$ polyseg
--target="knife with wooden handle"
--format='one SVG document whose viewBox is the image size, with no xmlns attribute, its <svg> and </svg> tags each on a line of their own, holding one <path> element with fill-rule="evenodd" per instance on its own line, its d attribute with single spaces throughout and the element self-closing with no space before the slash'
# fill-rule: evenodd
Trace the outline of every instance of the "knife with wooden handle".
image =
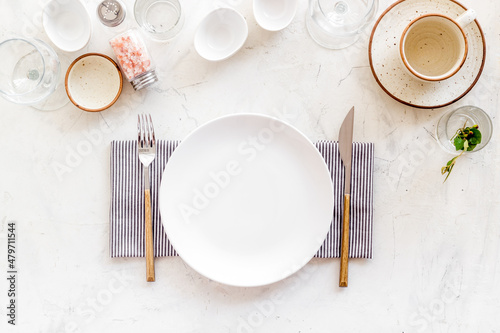
<svg viewBox="0 0 500 333">
<path fill-rule="evenodd" d="M 350 193 L 351 171 L 352 144 L 353 134 L 354 107 L 352 107 L 346 116 L 341 126 L 339 133 L 339 141 L 338 139 L 340 155 L 345 169 L 345 181 L 344 202 L 344 206 L 341 231 L 341 257 L 340 270 L 339 287 L 348 287 L 348 263 L 349 241 L 349 228 L 350 206 Z"/>
</svg>

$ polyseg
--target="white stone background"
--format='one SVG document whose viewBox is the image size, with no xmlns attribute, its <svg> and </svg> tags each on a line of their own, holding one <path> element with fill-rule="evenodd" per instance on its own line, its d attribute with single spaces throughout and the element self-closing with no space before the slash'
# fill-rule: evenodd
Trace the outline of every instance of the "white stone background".
<svg viewBox="0 0 500 333">
<path fill-rule="evenodd" d="M 500 2 L 492 0 L 463 0 L 464 5 L 475 8 L 488 45 L 485 69 L 477 85 L 462 100 L 441 109 L 425 110 L 404 106 L 386 95 L 374 80 L 369 67 L 367 49 L 370 27 L 356 45 L 340 51 L 325 50 L 314 43 L 306 31 L 304 19 L 308 1 L 301 0 L 294 21 L 282 32 L 267 32 L 256 24 L 250 0 L 182 1 L 186 22 L 181 34 L 168 43 L 148 41 L 161 83 L 137 93 L 127 83 L 117 105 L 100 113 L 86 113 L 69 104 L 58 111 L 44 112 L 0 100 L 0 267 L 6 271 L 6 222 L 18 222 L 18 307 L 16 327 L 6 324 L 7 279 L 0 278 L 0 332 L 140 332 L 495 332 L 500 331 L 500 262 L 499 253 L 500 227 L 498 121 L 497 113 L 500 82 L 500 29 L 498 21 Z M 288 108 L 299 112 L 299 116 L 289 121 L 312 140 L 336 139 L 342 118 L 353 104 L 356 108 L 355 140 L 375 142 L 374 259 L 350 261 L 349 288 L 338 288 L 339 259 L 314 259 L 294 276 L 268 286 L 252 288 L 229 287 L 204 278 L 177 258 L 156 259 L 156 283 L 146 283 L 144 258 L 109 258 L 108 244 L 109 180 L 109 152 L 112 139 L 135 139 L 137 113 L 152 113 L 158 139 L 181 139 L 202 124 L 223 115 L 246 112 L 273 114 L 272 110 Z M 462 157 L 445 185 L 439 169 L 450 158 L 435 142 L 433 135 L 438 118 L 447 111 L 469 103 L 482 108 L 493 118 L 494 132 L 491 143 L 480 152 Z M 250 35 L 240 52 L 225 61 L 214 63 L 203 60 L 195 51 L 192 41 L 197 24 L 211 10 L 222 5 L 233 6 L 246 17 Z M 40 21 L 44 0 L 0 0 L 0 40 L 16 35 L 37 37 L 48 42 Z M 114 33 L 103 28 L 94 15 L 98 0 L 84 0 L 94 26 L 91 42 L 83 50 L 70 54 L 55 50 L 70 61 L 87 51 L 113 55 L 107 41 Z M 71 171 L 58 176 L 53 167 L 57 163 L 67 164 L 68 157 L 89 141 L 92 149 L 71 166 Z M 127 25 L 134 25 L 132 14 L 133 0 L 127 0 Z M 393 2 L 380 0 L 379 14 Z"/>
</svg>

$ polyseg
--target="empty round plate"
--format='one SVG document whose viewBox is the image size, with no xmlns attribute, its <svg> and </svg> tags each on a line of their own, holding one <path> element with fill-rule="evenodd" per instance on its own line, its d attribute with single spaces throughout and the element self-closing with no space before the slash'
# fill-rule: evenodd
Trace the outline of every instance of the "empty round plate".
<svg viewBox="0 0 500 333">
<path fill-rule="evenodd" d="M 202 21 L 198 27 L 194 39 L 194 46 L 199 55 L 208 60 L 217 61 L 225 59 L 236 53 L 244 44 L 248 35 L 248 27 L 245 18 L 238 12 L 229 8 L 219 8 L 208 14 Z"/>
<path fill-rule="evenodd" d="M 333 189 L 329 171 L 323 158 L 313 143 L 296 129 L 277 119 L 257 114 L 239 114 L 219 118 L 200 127 L 181 142 L 170 157 L 163 173 L 159 196 L 161 220 L 170 241 L 177 252 L 186 263 L 201 274 L 215 281 L 236 286 L 258 286 L 272 283 L 287 277 L 297 271 L 309 261 L 322 245 L 330 227 L 333 210 Z"/>
<path fill-rule="evenodd" d="M 83 4 L 78 0 L 52 0 L 44 7 L 43 14 L 43 26 L 50 40 L 60 49 L 67 52 L 74 52 L 79 50 L 86 46 L 91 37 L 91 24 L 89 16 Z"/>
</svg>

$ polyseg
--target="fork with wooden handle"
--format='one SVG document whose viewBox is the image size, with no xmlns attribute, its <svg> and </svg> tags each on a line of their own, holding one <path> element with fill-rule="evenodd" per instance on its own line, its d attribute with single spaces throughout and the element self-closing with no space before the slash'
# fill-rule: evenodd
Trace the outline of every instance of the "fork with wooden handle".
<svg viewBox="0 0 500 333">
<path fill-rule="evenodd" d="M 152 225 L 151 199 L 149 167 L 155 158 L 156 154 L 156 144 L 153 125 L 151 115 L 146 115 L 138 115 L 138 153 L 140 162 L 143 164 L 144 170 L 144 186 L 145 208 L 144 212 L 145 220 L 146 267 L 147 281 L 151 282 L 155 281 L 154 258 L 153 230 Z"/>
</svg>

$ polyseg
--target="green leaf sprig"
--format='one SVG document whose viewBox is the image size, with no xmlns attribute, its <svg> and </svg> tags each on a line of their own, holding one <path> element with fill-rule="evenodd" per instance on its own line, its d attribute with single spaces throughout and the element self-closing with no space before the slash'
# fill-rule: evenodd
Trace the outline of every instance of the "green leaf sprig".
<svg viewBox="0 0 500 333">
<path fill-rule="evenodd" d="M 446 173 L 448 174 L 443 182 L 447 180 L 458 158 L 466 151 L 472 151 L 477 145 L 481 143 L 482 136 L 477 124 L 476 124 L 471 127 L 466 127 L 466 123 L 462 128 L 459 128 L 451 139 L 457 151 L 462 150 L 462 152 L 447 162 L 446 166 L 441 168 L 441 172 L 443 175 Z"/>
</svg>

